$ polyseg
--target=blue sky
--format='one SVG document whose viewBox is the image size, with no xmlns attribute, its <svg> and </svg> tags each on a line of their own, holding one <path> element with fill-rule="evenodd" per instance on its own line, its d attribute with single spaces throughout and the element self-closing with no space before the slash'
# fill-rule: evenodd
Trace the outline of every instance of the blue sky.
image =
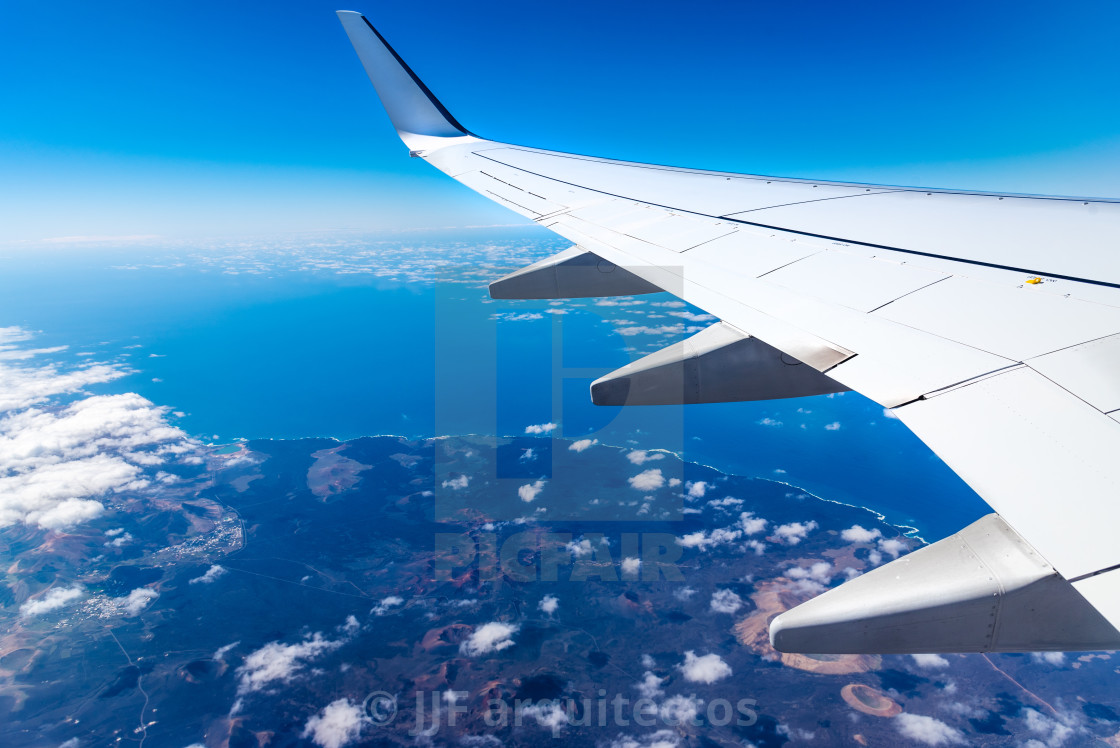
<svg viewBox="0 0 1120 748">
<path fill-rule="evenodd" d="M 1118 101 L 1120 4 L 1112 3 L 879 3 L 771 2 L 609 3 L 572 0 L 560 6 L 534 3 L 372 2 L 349 7 L 366 13 L 463 124 L 487 138 L 610 157 L 756 173 L 938 186 L 1120 197 L 1120 105 Z M 313 0 L 255 5 L 223 2 L 103 3 L 10 1 L 0 33 L 0 102 L 0 244 L 74 235 L 226 236 L 345 228 L 366 230 L 515 223 L 522 221 L 404 154 L 333 13 L 339 4 Z"/>
</svg>

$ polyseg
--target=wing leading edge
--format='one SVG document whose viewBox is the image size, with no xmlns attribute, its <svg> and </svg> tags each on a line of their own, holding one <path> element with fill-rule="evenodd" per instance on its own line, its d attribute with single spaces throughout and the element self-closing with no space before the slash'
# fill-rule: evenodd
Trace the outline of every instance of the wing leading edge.
<svg viewBox="0 0 1120 748">
<path fill-rule="evenodd" d="M 592 394 L 601 402 L 701 402 L 788 397 L 854 389 L 892 410 L 998 512 L 953 536 L 833 589 L 775 619 L 770 635 L 776 647 L 786 651 L 849 652 L 1007 651 L 1120 648 L 1120 549 L 1112 538 L 1119 521 L 1120 466 L 1110 456 L 1120 453 L 1120 253 L 1107 251 L 1120 240 L 1120 204 L 1109 200 L 1008 195 L 773 178 L 620 162 L 482 140 L 462 127 L 363 16 L 340 10 L 340 19 L 395 127 L 410 151 L 469 187 L 571 240 L 576 247 L 492 284 L 492 294 L 502 298 L 565 298 L 669 291 L 722 319 L 713 328 L 601 379 Z"/>
</svg>

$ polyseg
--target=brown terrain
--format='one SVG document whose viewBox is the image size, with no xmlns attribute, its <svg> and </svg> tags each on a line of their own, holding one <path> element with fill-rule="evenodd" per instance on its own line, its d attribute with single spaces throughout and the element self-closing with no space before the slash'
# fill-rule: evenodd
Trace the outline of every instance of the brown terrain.
<svg viewBox="0 0 1120 748">
<path fill-rule="evenodd" d="M 877 655 L 809 655 L 777 652 L 771 645 L 769 639 L 769 624 L 775 617 L 803 601 L 803 597 L 789 588 L 789 580 L 780 577 L 773 580 L 760 583 L 751 598 L 756 607 L 751 614 L 734 625 L 732 630 L 738 642 L 767 659 L 778 660 L 788 667 L 823 674 L 848 674 L 877 670 L 881 665 L 881 657 Z"/>
</svg>

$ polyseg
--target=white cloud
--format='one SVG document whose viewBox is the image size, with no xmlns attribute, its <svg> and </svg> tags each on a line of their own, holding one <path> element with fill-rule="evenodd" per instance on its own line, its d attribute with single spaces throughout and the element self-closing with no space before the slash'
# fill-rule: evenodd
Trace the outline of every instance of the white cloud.
<svg viewBox="0 0 1120 748">
<path fill-rule="evenodd" d="M 697 481 L 686 483 L 687 493 L 690 498 L 703 498 L 709 485 L 704 481 Z"/>
<path fill-rule="evenodd" d="M 725 589 L 721 589 L 716 591 L 712 596 L 710 603 L 711 610 L 721 613 L 734 614 L 742 607 L 744 603 L 740 596 L 731 590 Z"/>
<path fill-rule="evenodd" d="M 525 428 L 525 433 L 537 435 L 550 433 L 556 429 L 557 423 L 550 423 L 530 425 Z"/>
<path fill-rule="evenodd" d="M 672 730 L 663 729 L 649 734 L 638 736 L 623 735 L 613 738 L 608 748 L 678 748 L 681 744 L 679 735 Z"/>
<path fill-rule="evenodd" d="M 899 554 L 907 549 L 907 545 L 899 539 L 881 539 L 878 543 L 879 550 L 890 555 L 893 558 L 897 558 Z"/>
<path fill-rule="evenodd" d="M 727 497 L 717 500 L 710 500 L 707 502 L 709 506 L 720 508 L 735 506 L 741 506 L 744 502 L 740 499 L 732 497 Z"/>
<path fill-rule="evenodd" d="M 555 738 L 568 724 L 568 716 L 558 701 L 545 699 L 529 705 L 522 708 L 521 712 L 524 717 L 532 717 L 539 726 L 549 729 Z"/>
<path fill-rule="evenodd" d="M 391 609 L 403 604 L 403 597 L 392 595 L 384 598 L 376 605 L 371 609 L 371 613 L 377 616 L 383 616 L 390 612 Z"/>
<path fill-rule="evenodd" d="M 661 687 L 665 680 L 665 678 L 660 677 L 651 671 L 647 670 L 644 674 L 642 681 L 634 686 L 639 691 L 641 698 L 652 699 L 659 699 L 664 693 Z"/>
<path fill-rule="evenodd" d="M 664 477 L 660 469 L 648 469 L 628 479 L 629 484 L 635 489 L 642 491 L 649 491 L 661 488 L 665 483 Z"/>
<path fill-rule="evenodd" d="M 508 321 L 527 321 L 543 319 L 543 314 L 535 312 L 518 313 L 510 312 L 492 314 L 492 319 Z"/>
<path fill-rule="evenodd" d="M 666 313 L 671 316 L 678 317 L 687 321 L 698 322 L 709 321 L 716 319 L 713 315 L 704 313 L 698 314 L 686 311 L 670 311 Z"/>
<path fill-rule="evenodd" d="M 522 501 L 529 503 L 534 501 L 543 489 L 545 482 L 544 480 L 538 480 L 530 484 L 521 485 L 518 489 L 518 495 Z"/>
<path fill-rule="evenodd" d="M 641 565 L 641 559 L 637 557 L 624 557 L 621 562 L 621 569 L 624 576 L 635 577 L 638 575 Z"/>
<path fill-rule="evenodd" d="M 572 443 L 569 447 L 569 450 L 579 453 L 598 443 L 598 439 L 582 439 Z"/>
<path fill-rule="evenodd" d="M 198 464 L 197 444 L 165 420 L 169 409 L 158 407 L 136 393 L 90 396 L 80 394 L 90 385 L 109 382 L 132 373 L 122 366 L 101 364 L 77 367 L 64 371 L 56 366 L 30 366 L 26 360 L 58 349 L 19 349 L 13 344 L 29 340 L 32 334 L 17 328 L 4 328 L 0 338 L 0 502 L 0 527 L 20 523 L 59 531 L 99 516 L 104 510 L 100 498 L 108 494 L 144 488 L 148 483 L 141 469 L 176 459 Z M 75 395 L 64 402 L 58 398 Z"/>
<path fill-rule="evenodd" d="M 443 481 L 441 485 L 445 488 L 449 488 L 453 490 L 458 490 L 466 488 L 469 484 L 470 478 L 466 474 L 461 474 L 456 477 Z"/>
<path fill-rule="evenodd" d="M 765 417 L 758 421 L 758 425 L 770 427 L 780 427 L 784 424 L 782 422 L 769 417 Z"/>
<path fill-rule="evenodd" d="M 702 530 L 687 534 L 677 539 L 677 543 L 684 547 L 693 547 L 704 551 L 714 546 L 730 544 L 741 537 L 741 531 L 724 528 L 718 528 L 708 533 Z"/>
<path fill-rule="evenodd" d="M 803 541 L 810 531 L 817 529 L 818 525 L 816 521 L 810 521 L 805 523 L 799 522 L 789 523 L 778 526 L 775 530 L 775 534 L 781 541 L 791 545 L 796 545 Z"/>
<path fill-rule="evenodd" d="M 331 703 L 309 719 L 301 735 L 323 748 L 342 748 L 358 740 L 363 726 L 367 720 L 363 712 L 362 706 L 351 701 L 347 697 Z"/>
<path fill-rule="evenodd" d="M 960 731 L 941 721 L 932 717 L 904 712 L 894 718 L 896 725 L 903 736 L 927 745 L 933 746 L 964 743 L 964 736 Z"/>
<path fill-rule="evenodd" d="M 128 532 L 124 532 L 123 534 L 119 534 L 111 540 L 105 543 L 105 547 L 112 547 L 119 548 L 133 541 L 134 537 Z"/>
<path fill-rule="evenodd" d="M 209 569 L 201 576 L 189 580 L 189 584 L 210 584 L 228 572 L 225 568 L 219 565 L 211 565 Z"/>
<path fill-rule="evenodd" d="M 851 543 L 870 543 L 881 536 L 880 530 L 876 529 L 866 529 L 857 524 L 849 528 L 842 531 L 841 538 L 845 541 Z"/>
<path fill-rule="evenodd" d="M 1062 652 L 1034 652 L 1031 659 L 1035 662 L 1049 664 L 1055 666 L 1062 666 L 1065 662 L 1065 654 Z"/>
<path fill-rule="evenodd" d="M 1059 715 L 1060 721 L 1046 716 L 1032 708 L 1024 708 L 1022 714 L 1028 730 L 1035 734 L 1040 736 L 1040 740 L 1029 741 L 1027 745 L 1033 748 L 1032 744 L 1036 745 L 1040 743 L 1047 748 L 1057 748 L 1065 744 L 1070 737 L 1077 731 L 1072 719 L 1064 715 Z"/>
<path fill-rule="evenodd" d="M 523 450 L 523 454 L 519 457 L 519 461 L 527 462 L 536 460 L 538 455 L 534 449 L 530 448 Z"/>
<path fill-rule="evenodd" d="M 558 610 L 559 604 L 559 600 L 557 597 L 550 595 L 545 595 L 538 604 L 538 609 L 547 615 L 551 616 Z"/>
<path fill-rule="evenodd" d="M 824 561 L 817 561 L 806 567 L 791 567 L 784 572 L 784 576 L 795 582 L 795 586 L 798 590 L 806 593 L 817 594 L 823 591 L 831 582 L 831 565 Z"/>
<path fill-rule="evenodd" d="M 714 653 L 697 657 L 693 650 L 685 651 L 685 661 L 678 667 L 686 681 L 710 684 L 732 675 L 732 669 L 722 659 L 719 655 Z"/>
<path fill-rule="evenodd" d="M 664 459 L 665 454 L 660 452 L 648 452 L 644 450 L 635 450 L 627 453 L 627 459 L 632 463 L 636 465 L 641 465 L 649 461 L 654 461 Z"/>
<path fill-rule="evenodd" d="M 744 512 L 740 514 L 739 522 L 739 526 L 745 535 L 753 535 L 764 531 L 769 523 L 768 520 L 757 517 L 751 512 Z"/>
<path fill-rule="evenodd" d="M 700 711 L 704 701 L 693 696 L 674 695 L 663 702 L 659 707 L 659 717 L 665 723 L 671 725 L 688 725 L 693 723 Z"/>
<path fill-rule="evenodd" d="M 54 587 L 50 589 L 41 597 L 25 601 L 20 607 L 19 612 L 22 617 L 32 617 L 44 614 L 61 608 L 79 599 L 85 594 L 83 589 L 77 585 L 68 588 Z"/>
<path fill-rule="evenodd" d="M 911 656 L 918 667 L 935 669 L 948 667 L 950 663 L 947 659 L 937 654 L 915 654 Z"/>
<path fill-rule="evenodd" d="M 687 586 L 675 590 L 673 594 L 675 598 L 683 602 L 688 600 L 698 591 L 695 589 Z"/>
<path fill-rule="evenodd" d="M 117 598 L 115 601 L 119 610 L 125 615 L 131 617 L 138 615 L 151 604 L 151 602 L 159 597 L 159 593 L 153 589 L 142 587 L 131 591 L 127 597 Z"/>
<path fill-rule="evenodd" d="M 315 633 L 301 642 L 294 644 L 285 644 L 275 641 L 267 644 L 247 656 L 244 662 L 236 671 L 239 677 L 238 694 L 257 692 L 272 685 L 290 682 L 303 669 L 305 662 L 316 658 L 341 646 L 343 641 L 327 640 L 319 633 Z"/>
<path fill-rule="evenodd" d="M 105 507 L 96 499 L 107 494 L 141 489 L 149 485 L 141 467 L 161 464 L 167 460 L 190 453 L 195 447 L 181 430 L 168 425 L 164 419 L 166 409 L 157 407 L 137 394 L 91 396 L 53 412 L 35 408 L 9 413 L 0 423 L 0 527 L 20 523 L 61 530 L 99 516 Z"/>
<path fill-rule="evenodd" d="M 695 326 L 685 326 L 682 322 L 670 325 L 650 326 L 638 325 L 640 326 L 622 327 L 616 328 L 616 332 L 625 336 L 648 335 L 664 335 L 683 334 L 693 332 L 697 332 L 703 328 Z"/>
<path fill-rule="evenodd" d="M 489 622 L 473 631 L 469 638 L 460 644 L 460 653 L 467 656 L 475 657 L 503 650 L 514 645 L 512 637 L 520 628 L 516 625 L 499 622 Z"/>
<path fill-rule="evenodd" d="M 834 431 L 841 429 L 841 422 L 835 421 L 825 425 L 825 430 Z"/>
</svg>

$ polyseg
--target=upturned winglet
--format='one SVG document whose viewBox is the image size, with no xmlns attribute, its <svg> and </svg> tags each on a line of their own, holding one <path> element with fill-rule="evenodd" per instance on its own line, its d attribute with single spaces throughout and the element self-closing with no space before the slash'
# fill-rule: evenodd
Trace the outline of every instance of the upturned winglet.
<svg viewBox="0 0 1120 748">
<path fill-rule="evenodd" d="M 338 16 L 369 78 L 400 137 L 411 150 L 430 149 L 434 144 L 432 139 L 459 138 L 473 135 L 461 126 L 382 36 L 362 14 L 352 11 L 337 11 Z"/>
</svg>

